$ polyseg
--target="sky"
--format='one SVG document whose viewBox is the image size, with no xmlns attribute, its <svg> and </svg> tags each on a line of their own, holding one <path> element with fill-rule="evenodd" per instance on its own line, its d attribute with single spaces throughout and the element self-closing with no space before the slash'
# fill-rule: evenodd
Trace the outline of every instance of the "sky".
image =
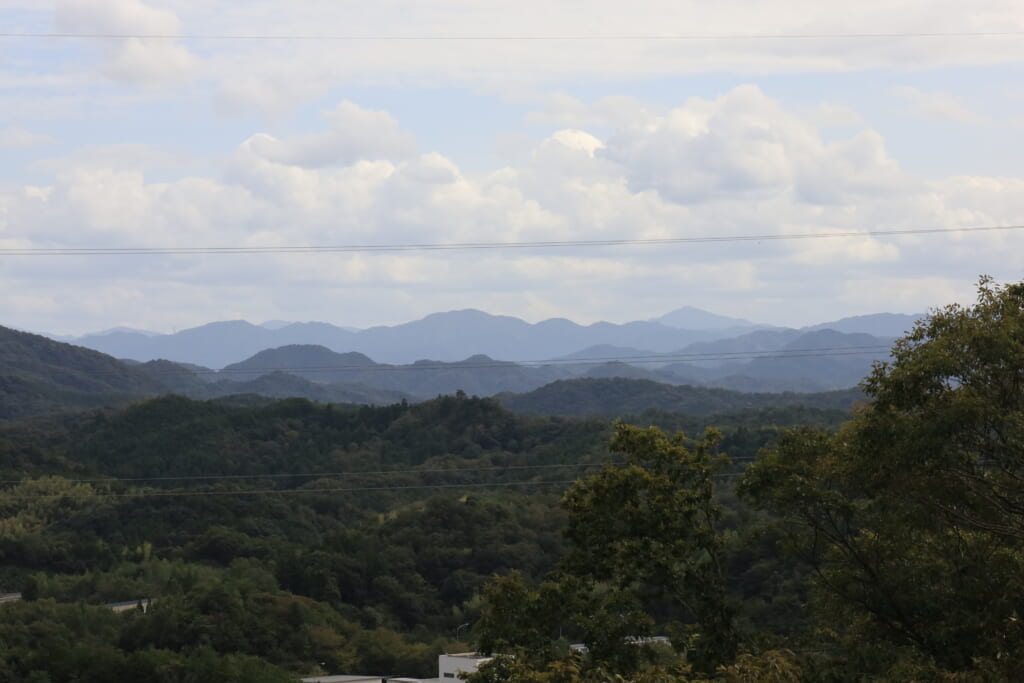
<svg viewBox="0 0 1024 683">
<path fill-rule="evenodd" d="M 865 0 L 855 6 L 830 0 L 635 0 L 629 4 L 604 0 L 300 0 L 0 0 L 0 231 L 0 325 L 67 335 L 123 326 L 168 332 L 223 319 L 320 321 L 358 327 L 405 322 L 438 311 L 473 308 L 535 321 L 561 316 L 582 323 L 648 319 L 687 305 L 763 323 L 796 326 L 881 311 L 915 313 L 954 302 L 970 303 L 982 273 L 1004 282 L 1024 279 L 1024 230 L 543 248 L 287 254 L 10 255 L 2 249 L 187 248 L 536 242 L 763 236 L 1024 225 L 1024 5 L 1018 0 Z"/>
</svg>

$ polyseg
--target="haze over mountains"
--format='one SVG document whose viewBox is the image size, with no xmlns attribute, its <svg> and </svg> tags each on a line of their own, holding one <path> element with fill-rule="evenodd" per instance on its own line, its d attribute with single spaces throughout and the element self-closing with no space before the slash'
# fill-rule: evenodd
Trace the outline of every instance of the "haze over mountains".
<svg viewBox="0 0 1024 683">
<path fill-rule="evenodd" d="M 742 337 L 758 330 L 786 330 L 685 307 L 654 320 L 619 324 L 600 322 L 584 326 L 559 317 L 532 324 L 514 317 L 493 315 L 472 309 L 431 314 L 419 320 L 397 325 L 355 330 L 321 322 L 274 322 L 258 326 L 244 321 L 219 321 L 167 335 L 119 329 L 70 339 L 59 338 L 121 358 L 143 361 L 162 359 L 219 368 L 241 361 L 267 349 L 293 345 L 318 345 L 339 353 L 359 352 L 379 363 L 411 363 L 422 358 L 453 363 L 478 354 L 507 361 L 535 361 L 562 357 L 594 347 L 611 347 L 628 350 L 631 355 L 675 353 L 697 342 L 711 342 Z M 804 330 L 831 329 L 847 333 L 864 333 L 883 338 L 896 337 L 911 327 L 917 316 L 880 314 L 823 323 Z"/>
<path fill-rule="evenodd" d="M 121 361 L 92 350 L 0 327 L 0 422 L 46 413 L 111 405 L 169 393 L 204 399 L 246 396 L 277 398 L 299 397 L 326 403 L 388 404 L 459 392 L 497 396 L 501 401 L 521 412 L 573 415 L 624 415 L 643 410 L 684 410 L 701 415 L 710 410 L 738 411 L 770 405 L 846 410 L 860 397 L 858 390 L 820 393 L 751 393 L 691 386 L 664 370 L 648 371 L 618 362 L 611 363 L 529 366 L 477 356 L 455 363 L 422 361 L 409 365 L 383 365 L 359 354 L 338 354 L 322 347 L 294 346 L 265 351 L 248 360 L 218 371 L 162 360 L 145 362 Z M 266 368 L 267 364 L 287 366 L 284 370 Z M 640 377 L 647 374 L 663 381 Z"/>
<path fill-rule="evenodd" d="M 856 392 L 825 397 L 823 393 L 854 388 L 876 362 L 887 357 L 893 338 L 912 326 L 914 317 L 884 314 L 851 318 L 797 330 L 757 325 L 687 307 L 652 321 L 582 326 L 562 318 L 535 323 L 469 310 L 435 314 L 403 325 L 351 331 L 325 323 L 289 323 L 281 320 L 258 326 L 242 321 L 217 322 L 169 335 L 122 329 L 79 338 L 78 346 L 0 327 L 0 419 L 112 403 L 171 392 L 205 400 L 248 393 L 273 398 L 300 397 L 328 403 L 385 404 L 460 392 L 482 396 L 497 396 L 521 409 L 584 415 L 589 411 L 615 412 L 616 408 L 656 409 L 712 403 L 741 407 L 774 403 L 832 407 L 855 400 Z M 703 326 L 692 330 L 674 325 Z"/>
</svg>

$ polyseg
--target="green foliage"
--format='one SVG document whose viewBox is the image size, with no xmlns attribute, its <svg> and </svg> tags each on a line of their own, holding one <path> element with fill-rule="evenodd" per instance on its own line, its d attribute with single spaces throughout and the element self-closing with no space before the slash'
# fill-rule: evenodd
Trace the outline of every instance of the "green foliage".
<svg viewBox="0 0 1024 683">
<path fill-rule="evenodd" d="M 559 380 L 524 394 L 503 394 L 499 396 L 503 404 L 513 411 L 527 414 L 621 417 L 642 414 L 651 409 L 693 416 L 703 416 L 782 406 L 847 411 L 864 396 L 856 389 L 815 393 L 753 393 L 686 385 L 671 385 L 644 379 L 617 378 L 588 378 Z"/>
<path fill-rule="evenodd" d="M 581 481 L 569 490 L 563 502 L 569 517 L 566 533 L 569 549 L 563 564 L 572 574 L 612 585 L 618 591 L 635 594 L 641 603 L 656 602 L 664 607 L 683 609 L 683 615 L 696 621 L 696 629 L 686 645 L 692 662 L 703 669 L 733 659 L 736 647 L 731 611 L 726 604 L 721 555 L 722 545 L 715 527 L 722 511 L 714 499 L 713 475 L 726 459 L 715 452 L 722 434 L 710 430 L 701 441 L 689 448 L 681 432 L 669 437 L 656 428 L 641 429 L 619 423 L 611 443 L 612 450 L 626 456 L 624 465 L 607 466 L 598 474 Z"/>
<path fill-rule="evenodd" d="M 577 482 L 564 496 L 567 548 L 558 572 L 536 589 L 529 588 L 518 574 L 498 578 L 485 589 L 483 610 L 478 628 L 482 650 L 515 654 L 515 663 L 495 663 L 495 667 L 513 667 L 522 680 L 561 680 L 569 661 L 579 665 L 589 681 L 607 675 L 637 676 L 656 669 L 657 649 L 636 641 L 659 623 L 674 634 L 673 644 L 685 659 L 670 654 L 669 660 L 677 665 L 685 660 L 699 670 L 709 671 L 735 658 L 737 642 L 724 583 L 721 539 L 715 527 L 722 511 L 714 499 L 714 473 L 727 460 L 716 451 L 721 434 L 710 429 L 703 440 L 691 446 L 681 433 L 669 437 L 656 428 L 641 429 L 619 423 L 610 445 L 613 451 L 625 457 L 625 462 L 605 466 L 600 472 Z M 553 633 L 565 627 L 581 638 L 588 654 L 583 659 L 560 652 Z M 552 673 L 552 666 L 564 668 L 560 674 Z M 493 671 L 473 680 L 488 680 Z"/>
<path fill-rule="evenodd" d="M 151 395 L 161 390 L 160 385 L 142 373 L 107 355 L 76 346 L 60 343 L 40 336 L 0 327 L 0 422 L 63 409 L 82 408 L 120 403 L 145 395 Z"/>
<path fill-rule="evenodd" d="M 676 644 L 712 676 L 718 644 L 713 604 L 727 605 L 725 579 L 739 576 L 748 594 L 798 603 L 796 583 L 775 586 L 771 549 L 749 544 L 751 520 L 726 489 L 711 490 L 711 478 L 734 467 L 718 459 L 711 445 L 620 426 L 615 454 L 607 447 L 613 428 L 606 420 L 514 416 L 492 400 L 455 395 L 420 404 L 359 408 L 317 405 L 307 401 L 201 402 L 170 396 L 116 410 L 43 418 L 0 428 L 0 473 L 14 482 L 0 491 L 0 591 L 23 591 L 23 602 L 0 606 L 0 627 L 39 633 L 39 647 L 67 649 L 67 656 L 44 658 L 29 637 L 0 640 L 0 680 L 70 680 L 67 672 L 79 665 L 83 680 L 276 680 L 285 675 L 359 671 L 434 676 L 437 655 L 466 622 L 483 637 L 486 623 L 504 623 L 511 635 L 487 647 L 508 652 L 527 641 L 536 658 L 519 657 L 514 665 L 547 675 L 661 680 L 658 675 L 692 675 L 672 648 L 626 644 L 626 637 L 661 632 L 677 621 Z M 758 410 L 723 418 L 724 438 L 746 459 L 802 415 L 830 425 L 836 416 L 800 408 Z M 631 487 L 654 505 L 619 515 L 589 494 Z M 629 462 L 602 470 L 559 504 L 561 487 L 534 483 L 572 480 L 611 460 Z M 494 574 L 521 585 L 503 605 L 486 585 Z M 110 613 L 104 603 L 155 598 L 148 612 Z M 699 431 L 706 419 L 660 413 L 651 420 Z M 64 622 L 80 612 L 100 621 L 84 636 Z M 618 551 L 606 558 L 592 543 L 605 525 Z M 657 556 L 649 568 L 629 560 L 631 544 Z M 779 613 L 763 598 L 756 613 L 768 621 Z M 586 642 L 592 655 L 570 655 L 569 641 Z M 632 527 L 649 528 L 649 535 L 631 538 Z M 561 533 L 574 514 L 573 536 Z M 683 576 L 690 587 L 664 583 Z M 78 661 L 96 651 L 94 663 Z"/>
<path fill-rule="evenodd" d="M 839 645 L 850 666 L 883 677 L 933 679 L 947 673 L 991 680 L 1019 680 L 1024 674 L 1024 635 L 1020 619 L 1024 606 L 1024 391 L 1024 285 L 996 286 L 982 279 L 978 304 L 972 307 L 951 306 L 932 313 L 894 346 L 892 362 L 878 365 L 864 386 L 871 401 L 837 435 L 805 428 L 787 433 L 780 444 L 749 470 L 740 490 L 746 498 L 781 516 L 788 526 L 791 548 L 815 569 L 816 607 L 824 633 Z"/>
</svg>

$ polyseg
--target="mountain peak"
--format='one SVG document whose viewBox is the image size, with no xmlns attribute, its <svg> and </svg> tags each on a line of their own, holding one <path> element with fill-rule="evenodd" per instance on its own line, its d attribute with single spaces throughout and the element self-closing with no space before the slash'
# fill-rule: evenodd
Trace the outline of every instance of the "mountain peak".
<svg viewBox="0 0 1024 683">
<path fill-rule="evenodd" d="M 752 326 L 754 324 L 744 319 L 722 316 L 691 306 L 684 306 L 657 318 L 653 318 L 649 321 L 672 327 L 681 329 L 702 330 L 715 330 L 736 327 Z"/>
<path fill-rule="evenodd" d="M 803 328 L 804 331 L 812 331 L 826 329 L 847 333 L 864 333 L 880 337 L 899 337 L 909 331 L 924 314 L 909 314 L 880 313 L 848 317 Z"/>
</svg>

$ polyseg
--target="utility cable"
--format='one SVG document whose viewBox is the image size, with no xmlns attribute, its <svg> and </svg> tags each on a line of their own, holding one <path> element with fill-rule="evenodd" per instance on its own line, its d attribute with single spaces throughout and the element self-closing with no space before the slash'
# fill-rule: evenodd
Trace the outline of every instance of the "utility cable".
<svg viewBox="0 0 1024 683">
<path fill-rule="evenodd" d="M 619 461 L 603 461 L 605 462 L 514 466 L 501 466 L 481 468 L 429 469 L 404 469 L 370 472 L 362 471 L 323 473 L 292 473 L 241 475 L 194 475 L 150 477 L 77 479 L 61 477 L 57 475 L 40 475 L 36 479 L 2 480 L 0 484 L 9 485 L 21 485 L 39 481 L 44 477 L 59 477 L 70 484 L 106 484 L 181 481 L 201 481 L 205 482 L 305 478 L 343 478 L 347 477 L 431 474 L 452 474 L 533 470 L 570 469 L 588 469 L 626 466 L 630 463 Z M 522 480 L 517 482 L 488 482 L 439 484 L 421 485 L 427 488 L 438 486 L 444 487 L 529 484 L 532 480 Z M 745 465 L 756 461 L 757 457 L 732 457 L 722 466 Z M 329 488 L 310 488 L 306 489 L 271 489 L 275 492 L 295 491 L 304 492 L 337 491 L 343 489 Z M 58 494 L 22 494 L 13 498 L 27 497 L 66 497 L 66 492 Z M 236 491 L 224 491 L 192 490 L 193 494 L 208 492 L 219 495 Z M 723 473 L 712 476 L 725 477 L 742 476 L 742 473 Z M 398 488 L 419 487 L 420 485 L 399 485 L 385 488 Z M 0 500 L 12 498 L 0 491 Z M 343 490 L 362 490 L 367 487 L 360 487 Z M 244 489 L 237 489 L 241 493 L 251 492 Z M 94 495 L 102 496 L 109 494 L 101 492 Z M 108 495 L 135 495 L 125 493 Z M 371 490 L 379 490 L 383 487 L 375 487 Z M 254 492 L 267 491 L 262 489 Z"/>
<path fill-rule="evenodd" d="M 467 250 L 538 249 L 589 247 L 639 246 L 710 243 L 780 241 L 818 239 L 989 232 L 1023 230 L 1024 225 L 993 225 L 947 228 L 919 228 L 800 233 L 782 233 L 751 235 L 712 235 L 668 238 L 497 242 L 319 245 L 274 246 L 192 247 L 0 247 L 0 256 L 84 256 L 107 255 L 125 256 L 158 255 L 288 254 L 413 252 Z"/>
<path fill-rule="evenodd" d="M 569 480 L 501 482 L 480 483 L 434 484 L 385 486 L 310 488 L 302 489 L 265 489 L 199 490 L 141 491 L 121 493 L 99 493 L 91 494 L 84 500 L 115 498 L 189 497 L 246 495 L 284 495 L 397 491 L 441 489 L 528 486 L 560 486 L 572 484 L 579 480 Z M 67 497 L 67 492 L 58 494 L 35 494 L 0 496 L 0 503 L 4 500 L 34 500 L 47 499 L 52 500 Z"/>
<path fill-rule="evenodd" d="M 346 493 L 481 488 L 567 486 L 580 482 L 578 478 L 574 479 L 539 481 L 528 480 L 513 482 L 500 482 L 406 485 L 285 489 L 244 489 L 222 490 L 151 490 L 117 493 L 100 492 L 91 494 L 81 500 L 140 498 L 196 497 L 213 496 L 286 495 L 338 493 Z M 4 501 L 42 500 L 54 500 L 68 497 L 68 492 L 56 494 L 34 494 L 0 495 L 0 504 Z M 729 480 L 743 476 L 743 473 L 726 473 L 712 475 L 713 480 Z"/>
<path fill-rule="evenodd" d="M 859 347 L 837 347 L 820 349 L 808 352 L 803 350 L 780 350 L 769 352 L 735 352 L 688 354 L 684 355 L 607 357 L 599 359 L 554 359 L 544 360 L 473 362 L 418 362 L 406 365 L 375 364 L 371 365 L 269 366 L 257 366 L 217 370 L 209 369 L 191 369 L 184 366 L 178 371 L 144 370 L 149 376 L 180 376 L 186 374 L 213 376 L 247 375 L 256 374 L 263 375 L 275 372 L 291 373 L 298 372 L 314 373 L 319 372 L 383 372 L 465 370 L 511 368 L 517 367 L 534 369 L 582 365 L 601 365 L 618 362 L 629 365 L 640 364 L 658 364 L 691 363 L 717 361 L 738 361 L 764 359 L 809 358 L 825 358 L 867 355 L 874 355 L 891 350 L 891 345 L 874 345 Z"/>
<path fill-rule="evenodd" d="M 144 33 L 18 32 L 1 32 L 0 38 L 17 39 L 83 40 L 122 40 L 137 39 L 197 41 L 221 41 L 378 42 L 413 41 L 484 42 L 511 41 L 533 42 L 546 41 L 558 42 L 645 41 L 735 41 L 818 40 L 852 40 L 938 38 L 991 38 L 1024 36 L 1024 31 L 1002 30 L 998 31 L 912 31 L 839 33 L 831 32 L 787 33 L 765 33 L 673 34 L 669 33 L 588 35 L 582 34 L 469 34 L 447 33 L 423 34 L 292 34 Z"/>
<path fill-rule="evenodd" d="M 309 473 L 282 473 L 238 475 L 195 475 L 119 478 L 93 478 L 87 479 L 65 478 L 71 484 L 126 483 L 180 481 L 211 481 L 307 478 L 335 478 L 369 476 L 381 476 L 422 474 L 453 474 L 491 472 L 501 472 L 511 470 L 529 470 L 601 467 L 605 465 L 622 465 L 626 463 L 609 461 L 594 463 L 575 463 L 536 465 L 516 465 L 473 468 L 410 468 L 386 470 Z M 22 484 L 27 480 L 0 480 L 0 484 Z M 61 476 L 59 475 L 39 475 L 43 476 Z"/>
</svg>

